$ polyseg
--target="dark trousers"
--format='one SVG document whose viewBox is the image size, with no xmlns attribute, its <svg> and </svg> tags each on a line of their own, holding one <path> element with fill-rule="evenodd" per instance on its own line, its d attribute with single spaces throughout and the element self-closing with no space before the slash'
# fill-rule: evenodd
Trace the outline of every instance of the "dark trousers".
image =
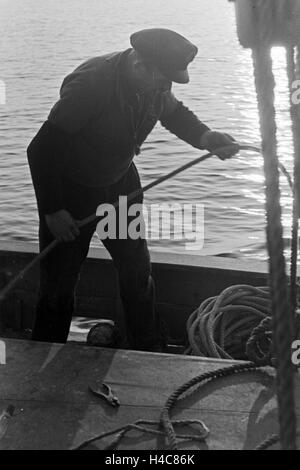
<svg viewBox="0 0 300 470">
<path fill-rule="evenodd" d="M 41 261 L 40 272 L 40 292 L 32 338 L 39 341 L 58 342 L 64 343 L 67 339 L 74 308 L 74 294 L 81 267 L 88 253 L 90 242 L 96 228 L 97 223 L 91 223 L 81 229 L 80 236 L 74 241 L 61 243 Z M 145 239 L 118 239 L 118 223 L 117 226 L 117 239 L 106 239 L 102 241 L 112 258 L 118 273 L 121 299 L 123 303 L 129 347 L 136 349 L 150 349 L 157 344 L 159 334 L 154 309 L 154 285 L 151 275 L 151 266 L 149 253 Z M 96 212 L 99 205 L 103 203 L 112 203 L 119 199 L 119 195 L 126 195 L 141 187 L 139 175 L 133 163 L 124 177 L 116 183 L 106 188 L 89 188 L 78 184 L 66 179 L 64 183 L 64 208 L 69 211 L 76 220 L 80 220 Z M 44 215 L 40 213 L 40 224 L 39 235 L 41 252 L 54 238 L 47 227 Z M 127 204 L 142 203 L 143 199 L 142 195 Z M 128 223 L 133 219 L 128 216 Z"/>
</svg>

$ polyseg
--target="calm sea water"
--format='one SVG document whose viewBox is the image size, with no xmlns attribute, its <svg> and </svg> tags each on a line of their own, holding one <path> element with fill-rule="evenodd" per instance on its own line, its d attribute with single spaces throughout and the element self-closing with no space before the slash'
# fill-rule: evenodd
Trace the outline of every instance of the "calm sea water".
<svg viewBox="0 0 300 470">
<path fill-rule="evenodd" d="M 241 142 L 258 144 L 260 140 L 250 52 L 242 49 L 237 40 L 233 6 L 225 0 L 113 0 L 109 1 L 99 0 L 0 0 L 0 79 L 6 83 L 6 104 L 0 104 L 0 239 L 5 240 L 37 240 L 38 222 L 35 199 L 26 159 L 26 147 L 47 116 L 58 95 L 59 87 L 65 75 L 89 57 L 129 47 L 129 35 L 136 30 L 149 27 L 165 27 L 176 30 L 198 45 L 200 52 L 190 67 L 191 82 L 187 85 L 174 85 L 174 93 L 212 128 L 229 132 Z M 224 162 L 214 158 L 178 176 L 147 193 L 145 203 L 180 202 L 204 204 L 205 230 L 204 246 L 200 253 L 266 259 L 262 158 L 255 153 L 243 152 L 232 160 Z M 142 154 L 136 160 L 144 185 L 199 155 L 198 151 L 175 137 L 158 125 L 144 145 Z M 279 152 L 282 163 L 291 171 L 292 163 L 292 151 L 284 52 L 277 48 L 273 53 L 277 87 L 276 94 Z M 291 219 L 291 194 L 286 180 L 282 178 L 282 199 L 286 249 L 288 254 Z M 176 252 L 184 251 L 184 242 L 172 240 L 149 241 L 152 247 Z"/>
</svg>

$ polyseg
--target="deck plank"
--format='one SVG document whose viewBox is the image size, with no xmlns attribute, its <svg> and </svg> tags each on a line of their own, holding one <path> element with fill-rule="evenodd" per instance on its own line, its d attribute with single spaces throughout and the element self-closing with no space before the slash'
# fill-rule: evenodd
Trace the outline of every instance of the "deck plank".
<svg viewBox="0 0 300 470">
<path fill-rule="evenodd" d="M 92 436 L 141 419 L 158 419 L 162 408 L 170 393 L 186 381 L 203 372 L 214 370 L 233 363 L 229 361 L 210 360 L 193 357 L 95 348 L 73 344 L 62 345 L 16 340 L 6 340 L 7 364 L 0 366 L 0 411 L 12 403 L 17 409 L 5 436 L 0 441 L 0 449 L 68 449 Z M 219 449 L 233 449 L 252 448 L 269 435 L 277 431 L 276 401 L 273 370 L 265 370 L 226 378 L 195 391 L 176 406 L 174 418 L 201 418 L 211 430 L 211 435 L 200 448 Z M 87 385 L 96 383 L 100 384 L 104 381 L 110 384 L 121 401 L 120 409 L 115 410 L 89 393 Z M 164 439 L 134 433 L 132 438 L 124 440 L 120 448 L 133 449 L 161 449 L 165 447 Z M 198 443 L 184 443 L 185 450 L 199 448 Z M 300 380 L 297 375 L 295 396 L 299 397 Z M 297 407 L 297 416 L 300 417 L 299 401 Z M 101 449 L 105 443 L 101 441 L 97 446 Z"/>
</svg>

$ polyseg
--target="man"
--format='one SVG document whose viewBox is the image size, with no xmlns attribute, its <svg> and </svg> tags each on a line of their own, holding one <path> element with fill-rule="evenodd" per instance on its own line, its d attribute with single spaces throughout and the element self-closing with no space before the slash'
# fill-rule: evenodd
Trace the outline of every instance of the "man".
<svg viewBox="0 0 300 470">
<path fill-rule="evenodd" d="M 40 294 L 32 338 L 40 341 L 63 342 L 67 340 L 74 304 L 74 292 L 81 266 L 87 255 L 91 238 L 96 228 L 96 223 L 91 223 L 79 230 L 76 222 L 95 213 L 100 203 L 113 203 L 122 195 L 126 195 L 141 187 L 139 176 L 133 162 L 134 156 L 139 154 L 141 146 L 159 119 L 164 127 L 196 148 L 212 150 L 231 144 L 231 151 L 225 150 L 217 155 L 222 159 L 232 156 L 232 138 L 226 134 L 212 131 L 204 124 L 171 93 L 172 82 L 187 83 L 189 79 L 187 67 L 197 53 L 197 47 L 180 35 L 167 29 L 146 29 L 133 34 L 130 39 L 132 47 L 127 50 L 90 59 L 65 78 L 60 91 L 60 99 L 52 109 L 48 118 L 28 148 L 28 158 L 37 199 L 40 221 L 39 239 L 41 251 L 55 238 L 62 242 L 41 262 Z M 107 239 L 102 241 L 110 254 L 118 271 L 121 297 L 123 302 L 129 347 L 144 350 L 156 349 L 160 342 L 159 322 L 154 312 L 154 286 L 148 249 L 145 239 Z M 142 195 L 130 203 L 143 202 Z"/>
</svg>

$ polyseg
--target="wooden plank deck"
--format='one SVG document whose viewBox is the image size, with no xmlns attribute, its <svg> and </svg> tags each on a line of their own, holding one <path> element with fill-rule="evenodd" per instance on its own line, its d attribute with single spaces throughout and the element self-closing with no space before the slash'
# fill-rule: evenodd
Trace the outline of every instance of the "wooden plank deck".
<svg viewBox="0 0 300 470">
<path fill-rule="evenodd" d="M 4 436 L 0 441 L 0 450 L 9 449 L 70 449 L 93 436 L 133 422 L 139 419 L 159 419 L 161 410 L 168 396 L 179 386 L 196 375 L 231 364 L 231 362 L 176 355 L 94 348 L 73 344 L 63 345 L 6 339 L 6 365 L 0 365 L 0 413 L 11 404 L 15 406 L 15 413 Z M 202 419 L 211 431 L 206 443 L 188 442 L 179 444 L 181 449 L 252 449 L 268 436 L 278 430 L 273 370 L 265 369 L 259 372 L 243 374 L 206 385 L 177 405 L 173 414 L 176 419 Z M 166 449 L 164 438 L 134 432 L 121 442 L 119 449 L 135 450 Z M 88 392 L 88 384 L 100 384 L 104 381 L 111 385 L 121 403 L 120 408 L 114 409 Z M 109 438 L 89 446 L 101 449 L 110 442 Z M 297 375 L 296 386 L 296 395 L 298 398 L 300 380 Z M 297 414 L 299 420 L 300 406 L 298 401 Z"/>
</svg>

